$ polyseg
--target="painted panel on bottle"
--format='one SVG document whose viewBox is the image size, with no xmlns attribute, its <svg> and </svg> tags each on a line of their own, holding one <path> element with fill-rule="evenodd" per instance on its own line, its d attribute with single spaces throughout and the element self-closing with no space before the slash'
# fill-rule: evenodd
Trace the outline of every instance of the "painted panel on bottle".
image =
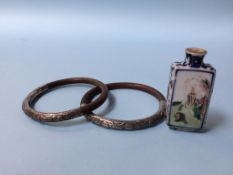
<svg viewBox="0 0 233 175">
<path fill-rule="evenodd" d="M 209 102 L 208 100 L 211 94 L 212 85 L 213 79 L 213 73 L 207 72 L 202 72 L 187 70 L 179 70 L 176 75 L 175 85 L 171 102 L 170 117 L 170 125 L 181 127 L 190 128 L 194 128 L 198 129 L 202 127 L 207 111 Z"/>
</svg>

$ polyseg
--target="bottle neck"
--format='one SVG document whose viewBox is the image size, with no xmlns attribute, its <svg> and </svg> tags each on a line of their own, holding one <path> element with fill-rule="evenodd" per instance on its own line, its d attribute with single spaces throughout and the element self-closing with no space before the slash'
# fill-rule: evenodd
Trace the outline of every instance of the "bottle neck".
<svg viewBox="0 0 233 175">
<path fill-rule="evenodd" d="M 198 68 L 202 66 L 204 63 L 203 64 L 204 56 L 200 56 L 194 55 L 187 53 L 186 52 L 186 57 L 185 62 L 192 67 Z"/>
<path fill-rule="evenodd" d="M 191 66 L 192 67 L 198 68 L 204 65 L 203 61 L 205 56 L 207 53 L 208 52 L 204 49 L 198 48 L 187 48 L 186 51 L 186 56 L 185 63 Z"/>
</svg>

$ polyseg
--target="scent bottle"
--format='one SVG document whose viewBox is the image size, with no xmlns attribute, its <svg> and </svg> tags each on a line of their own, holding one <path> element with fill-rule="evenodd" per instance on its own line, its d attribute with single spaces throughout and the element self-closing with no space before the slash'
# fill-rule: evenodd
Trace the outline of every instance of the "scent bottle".
<svg viewBox="0 0 233 175">
<path fill-rule="evenodd" d="M 203 60 L 208 51 L 198 48 L 187 48 L 185 61 L 181 62 L 176 62 L 171 65 L 171 71 L 169 84 L 167 98 L 167 123 L 170 128 L 173 129 L 188 131 L 201 131 L 205 123 L 209 105 L 213 89 L 216 73 L 215 68 L 209 64 L 204 64 Z"/>
</svg>

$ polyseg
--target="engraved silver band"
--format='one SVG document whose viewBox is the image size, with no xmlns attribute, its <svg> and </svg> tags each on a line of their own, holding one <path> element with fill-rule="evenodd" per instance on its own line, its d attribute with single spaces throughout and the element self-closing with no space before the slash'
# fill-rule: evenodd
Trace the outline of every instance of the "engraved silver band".
<svg viewBox="0 0 233 175">
<path fill-rule="evenodd" d="M 148 128 L 154 126 L 159 123 L 165 119 L 165 115 L 166 107 L 165 105 L 166 101 L 164 97 L 160 92 L 153 88 L 146 85 L 134 83 L 110 83 L 112 84 L 107 84 L 108 90 L 121 89 L 134 89 L 146 92 L 155 97 L 159 102 L 159 110 L 153 115 L 152 116 L 141 119 L 135 120 L 120 120 L 107 118 L 103 116 L 100 116 L 91 112 L 87 114 L 85 114 L 86 118 L 96 124 L 106 128 L 121 130 L 135 130 Z M 84 96 L 81 102 L 81 106 L 84 106 L 90 103 L 94 98 L 94 97 L 100 93 L 100 89 L 94 88 L 93 89 L 87 92 Z"/>
<path fill-rule="evenodd" d="M 102 105 L 104 103 L 108 96 L 108 91 L 107 86 L 103 83 L 97 80 L 90 78 L 78 77 L 74 77 L 76 78 L 71 78 L 59 80 L 46 84 L 38 88 L 33 91 L 27 96 L 23 102 L 22 108 L 25 113 L 26 114 L 33 119 L 42 122 L 55 122 L 72 119 L 76 117 L 78 117 L 84 114 L 84 113 L 88 113 Z M 90 103 L 86 105 L 82 105 L 82 107 L 62 112 L 51 113 L 47 113 L 36 111 L 33 107 L 37 100 L 42 96 L 50 91 L 62 86 L 73 84 L 77 84 L 78 83 L 82 83 L 94 85 L 101 93 L 99 97 L 91 103 Z"/>
</svg>

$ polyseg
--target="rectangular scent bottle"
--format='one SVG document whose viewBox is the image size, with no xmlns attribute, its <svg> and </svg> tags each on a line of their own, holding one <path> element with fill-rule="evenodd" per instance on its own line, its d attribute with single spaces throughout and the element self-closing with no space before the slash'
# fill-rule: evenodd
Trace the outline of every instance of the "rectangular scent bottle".
<svg viewBox="0 0 233 175">
<path fill-rule="evenodd" d="M 190 131 L 198 131 L 202 130 L 205 122 L 213 88 L 216 72 L 215 68 L 208 64 L 204 64 L 203 60 L 208 51 L 198 48 L 187 48 L 186 51 L 186 58 L 184 62 L 176 62 L 172 64 L 167 98 L 167 123 L 170 128 L 179 130 Z"/>
</svg>

